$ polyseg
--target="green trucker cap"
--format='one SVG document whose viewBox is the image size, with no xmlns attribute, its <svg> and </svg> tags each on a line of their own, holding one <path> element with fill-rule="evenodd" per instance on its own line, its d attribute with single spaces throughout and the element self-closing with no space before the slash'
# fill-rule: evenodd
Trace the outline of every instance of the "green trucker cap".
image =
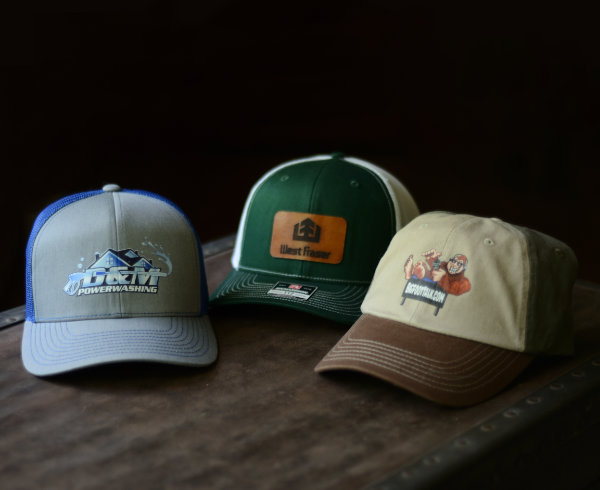
<svg viewBox="0 0 600 490">
<path fill-rule="evenodd" d="M 233 269 L 210 297 L 210 307 L 234 304 L 265 304 L 289 307 L 348 324 L 354 322 L 361 314 L 360 308 L 378 262 L 395 233 L 419 214 L 417 205 L 404 185 L 395 177 L 380 167 L 360 159 L 335 153 L 330 155 L 317 155 L 280 164 L 265 174 L 251 189 L 242 214 L 231 261 Z"/>
</svg>

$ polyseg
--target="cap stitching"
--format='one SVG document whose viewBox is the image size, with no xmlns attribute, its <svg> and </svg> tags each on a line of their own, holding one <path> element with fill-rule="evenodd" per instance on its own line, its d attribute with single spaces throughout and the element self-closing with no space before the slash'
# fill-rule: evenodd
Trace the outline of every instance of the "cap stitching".
<svg viewBox="0 0 600 490">
<path fill-rule="evenodd" d="M 170 329 L 161 332 L 151 330 L 125 330 L 120 332 L 130 332 L 134 335 L 119 336 L 120 340 L 124 339 L 128 344 L 137 343 L 141 334 L 145 339 L 152 337 L 160 341 L 160 347 L 167 347 L 163 350 L 155 348 L 149 349 L 155 353 L 162 353 L 166 355 L 187 356 L 194 356 L 201 355 L 209 351 L 212 345 L 207 323 L 199 323 L 200 328 L 186 328 L 186 323 L 178 322 L 174 326 L 172 320 Z M 59 365 L 64 363 L 52 361 L 54 360 L 65 361 L 65 352 L 48 344 L 42 344 L 37 351 L 30 350 L 30 356 L 39 365 Z M 108 332 L 102 335 L 86 334 L 65 339 L 76 348 L 76 356 L 71 356 L 66 362 L 73 362 L 73 358 L 88 359 L 87 355 L 81 356 L 90 350 L 89 339 L 101 337 L 112 337 Z M 62 330 L 69 327 L 66 321 L 48 326 L 60 335 Z M 40 345 L 40 333 L 46 329 L 29 330 L 31 336 L 37 340 Z M 117 352 L 112 345 L 109 353 L 116 354 L 126 352 L 131 352 L 132 349 L 121 349 Z M 150 352 L 146 345 L 140 344 L 138 349 L 133 349 L 139 352 Z M 163 335 L 170 332 L 178 332 L 178 336 Z M 101 351 L 95 351 L 96 356 L 107 349 L 102 345 Z M 44 357 L 37 356 L 43 352 L 47 355 Z M 60 337 L 50 337 L 51 340 Z M 53 347 L 49 352 L 48 347 Z M 58 355 L 53 353 L 57 351 Z M 32 345 L 31 341 L 28 345 Z"/>
<path fill-rule="evenodd" d="M 383 342 L 372 340 L 352 338 L 351 333 L 344 340 L 344 344 L 359 344 L 363 343 L 367 345 L 382 349 L 384 348 L 391 352 L 399 354 L 404 354 L 408 353 L 412 355 L 412 357 L 434 362 L 440 365 L 456 365 L 459 363 L 464 363 L 470 361 L 474 358 L 473 354 L 489 347 L 496 347 L 489 344 L 484 344 L 480 342 L 476 342 L 477 344 L 472 350 L 462 356 L 451 361 L 440 361 L 424 355 L 412 353 L 409 350 L 398 347 L 392 346 Z"/>
<path fill-rule="evenodd" d="M 246 266 L 241 266 L 236 270 L 243 271 L 248 271 L 260 273 L 279 277 L 280 276 L 284 276 L 293 278 L 308 279 L 316 280 L 333 283 L 347 283 L 369 285 L 371 281 L 346 280 L 330 278 L 330 277 L 311 276 L 307 276 L 288 273 L 280 272 L 275 273 L 275 272 L 262 269 L 254 268 Z"/>
<path fill-rule="evenodd" d="M 412 353 L 406 350 L 397 348 L 398 359 L 395 363 L 392 355 L 387 357 L 391 357 L 391 361 L 376 361 L 375 357 L 383 358 L 383 355 L 376 355 L 366 354 L 352 345 L 358 342 L 372 342 L 375 344 L 381 344 L 377 341 L 355 340 L 348 334 L 323 360 L 323 362 L 335 362 L 341 359 L 345 359 L 349 361 L 357 360 L 386 369 L 391 372 L 406 376 L 414 380 L 420 381 L 426 386 L 434 387 L 433 378 L 421 377 L 414 375 L 420 371 L 426 373 L 430 373 L 432 369 L 427 369 L 427 362 L 422 362 L 426 369 L 424 370 L 414 366 L 405 365 L 406 370 L 402 370 L 395 366 L 403 367 L 401 357 L 415 360 L 422 359 L 432 361 L 439 365 L 443 363 L 434 359 Z M 489 380 L 494 378 L 516 361 L 517 357 L 515 355 L 509 364 L 505 365 L 501 372 L 494 371 L 494 376 L 485 378 L 480 384 L 464 385 L 478 387 L 486 384 Z M 498 351 L 493 353 L 494 357 L 510 355 L 507 349 L 506 352 Z M 475 349 L 470 354 L 477 350 L 481 351 L 485 348 L 487 344 L 481 344 Z M 447 383 L 439 382 L 438 386 L 451 386 Z M 479 371 L 472 371 L 467 375 L 473 375 Z M 336 354 L 341 350 L 345 351 L 345 353 Z M 386 344 L 380 343 L 387 347 L 393 347 Z M 467 359 L 463 356 L 464 360 L 471 360 L 474 358 Z M 455 391 L 447 389 L 445 391 Z M 355 353 L 355 357 L 351 356 Z M 335 357 L 335 360 L 330 358 Z"/>
<path fill-rule="evenodd" d="M 436 382 L 432 379 L 418 375 L 418 371 L 408 369 L 404 370 L 395 368 L 388 363 L 376 361 L 370 357 L 357 355 L 356 358 L 345 358 L 349 361 L 356 361 L 361 362 L 382 368 L 388 372 L 394 374 L 398 374 L 414 381 L 418 382 L 423 386 L 447 392 L 456 393 L 462 393 L 475 390 L 490 383 L 494 379 L 498 378 L 500 374 L 507 370 L 518 358 L 513 356 L 508 364 L 503 364 L 502 369 L 493 371 L 493 374 L 470 384 L 464 384 L 462 390 L 456 389 L 455 385 L 442 381 Z M 331 363 L 340 362 L 340 358 L 329 361 Z M 327 359 L 322 362 L 328 362 Z M 393 380 L 392 381 L 397 383 L 397 381 Z"/>
</svg>

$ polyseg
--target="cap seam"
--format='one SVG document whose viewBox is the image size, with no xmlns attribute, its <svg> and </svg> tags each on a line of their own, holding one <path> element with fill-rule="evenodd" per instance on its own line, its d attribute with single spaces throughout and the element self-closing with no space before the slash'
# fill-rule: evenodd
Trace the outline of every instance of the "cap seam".
<svg viewBox="0 0 600 490">
<path fill-rule="evenodd" d="M 530 321 L 530 313 L 533 305 L 531 304 L 532 296 L 530 293 L 532 285 L 532 270 L 537 270 L 537 268 L 533 268 L 529 258 L 530 241 L 522 229 L 518 226 L 514 226 L 499 219 L 494 219 L 495 224 L 504 228 L 512 233 L 516 232 L 521 243 L 520 252 L 521 250 L 521 263 L 526 264 L 527 270 L 523 272 L 523 278 L 528 282 L 523 288 L 519 303 L 519 310 L 517 319 L 521 325 L 525 325 L 525 329 L 519 329 L 519 344 L 523 352 L 528 352 L 529 344 L 527 337 L 527 333 L 529 329 Z"/>
<path fill-rule="evenodd" d="M 522 263 L 525 263 L 528 270 L 524 272 L 523 276 L 526 281 L 526 285 L 523 289 L 522 295 L 520 303 L 519 321 L 526 326 L 521 332 L 521 337 L 520 339 L 523 350 L 527 351 L 533 342 L 529 342 L 528 334 L 535 334 L 533 327 L 534 323 L 531 319 L 535 311 L 534 296 L 531 292 L 533 288 L 537 288 L 536 283 L 537 279 L 536 275 L 539 268 L 539 263 L 532 267 L 531 259 L 537 260 L 537 257 L 529 252 L 531 241 L 523 231 L 517 228 L 517 231 L 524 246 L 521 247 L 522 259 Z M 522 309 L 524 304 L 525 310 Z"/>
<path fill-rule="evenodd" d="M 119 221 L 122 222 L 122 217 L 121 215 L 122 211 L 120 199 L 120 193 L 116 192 L 112 192 L 113 202 L 113 222 L 116 240 L 117 250 L 121 250 L 121 243 L 119 233 L 119 228 L 117 222 L 117 212 L 119 215 Z M 123 314 L 124 308 L 122 294 L 116 294 L 119 304 L 119 310 L 120 314 Z"/>
<path fill-rule="evenodd" d="M 189 218 L 182 209 L 170 200 L 160 195 L 144 191 L 128 190 L 124 189 L 122 192 L 135 195 L 139 195 L 157 200 L 162 203 L 166 204 L 174 210 L 176 215 L 181 221 L 185 228 L 192 234 L 193 242 L 195 243 L 194 252 L 197 270 L 201 278 L 201 284 L 199 294 L 200 296 L 198 300 L 201 306 L 201 312 L 207 308 L 209 297 L 208 290 L 202 245 L 195 228 Z"/>
<path fill-rule="evenodd" d="M 334 160 L 330 159 L 321 161 L 321 165 L 318 170 L 317 174 L 312 181 L 311 185 L 312 185 L 308 201 L 309 207 L 307 214 L 313 214 L 315 203 L 314 204 L 315 196 L 315 190 L 317 186 L 317 183 L 320 179 L 325 169 L 332 161 Z M 306 269 L 311 265 L 309 261 L 301 261 L 299 265 L 300 272 L 299 277 L 305 277 Z M 271 234 L 273 234 L 273 230 L 272 228 Z"/>
</svg>

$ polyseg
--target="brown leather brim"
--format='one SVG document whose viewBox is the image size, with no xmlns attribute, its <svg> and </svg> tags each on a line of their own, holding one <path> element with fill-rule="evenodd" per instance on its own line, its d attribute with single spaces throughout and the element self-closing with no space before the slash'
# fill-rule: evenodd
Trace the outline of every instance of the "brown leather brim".
<svg viewBox="0 0 600 490">
<path fill-rule="evenodd" d="M 533 356 L 477 342 L 428 331 L 364 313 L 314 369 L 318 372 L 333 370 L 354 370 L 377 377 L 432 401 L 449 406 L 467 406 L 481 402 L 495 395 L 517 377 L 532 360 Z"/>
</svg>

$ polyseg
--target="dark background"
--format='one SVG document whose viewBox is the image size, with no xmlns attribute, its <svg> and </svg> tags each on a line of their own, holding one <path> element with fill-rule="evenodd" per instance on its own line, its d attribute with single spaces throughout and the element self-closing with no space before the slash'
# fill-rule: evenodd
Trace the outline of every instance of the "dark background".
<svg viewBox="0 0 600 490">
<path fill-rule="evenodd" d="M 204 243 L 235 232 L 248 190 L 263 173 L 285 160 L 336 150 L 370 161 L 393 172 L 411 191 L 422 211 L 445 210 L 497 217 L 545 232 L 570 244 L 580 259 L 579 279 L 597 282 L 595 256 L 599 236 L 596 197 L 598 193 L 600 66 L 596 16 L 577 7 L 472 6 L 392 1 L 301 2 L 195 1 L 139 1 L 125 2 L 54 1 L 5 10 L 0 18 L 2 146 L 2 212 L 0 310 L 24 304 L 24 248 L 34 218 L 46 205 L 70 193 L 99 188 L 109 182 L 162 194 L 183 208 Z"/>
</svg>

